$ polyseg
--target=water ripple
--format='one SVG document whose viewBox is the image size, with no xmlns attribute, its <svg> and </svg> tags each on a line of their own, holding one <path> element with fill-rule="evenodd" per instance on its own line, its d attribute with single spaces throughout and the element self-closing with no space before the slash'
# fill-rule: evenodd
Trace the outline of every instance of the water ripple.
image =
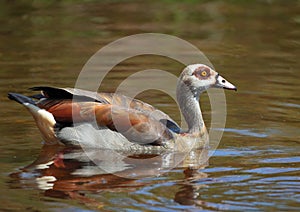
<svg viewBox="0 0 300 212">
<path fill-rule="evenodd" d="M 217 128 L 213 130 L 224 130 L 224 132 L 230 132 L 235 133 L 240 135 L 244 135 L 253 137 L 262 138 L 268 137 L 268 134 L 264 133 L 253 132 L 252 130 L 248 129 L 241 129 L 227 128 L 223 129 L 219 128 Z"/>
<path fill-rule="evenodd" d="M 295 171 L 300 171 L 300 168 L 290 168 L 278 167 L 280 168 L 272 167 L 264 167 L 260 168 L 257 168 L 249 170 L 245 170 L 242 172 L 249 173 L 264 174 L 264 175 L 266 174 L 270 174 L 285 173 Z"/>
<path fill-rule="evenodd" d="M 260 162 L 265 163 L 300 163 L 300 156 L 296 156 L 298 157 L 287 157 L 277 158 L 273 158 L 261 159 Z"/>
</svg>

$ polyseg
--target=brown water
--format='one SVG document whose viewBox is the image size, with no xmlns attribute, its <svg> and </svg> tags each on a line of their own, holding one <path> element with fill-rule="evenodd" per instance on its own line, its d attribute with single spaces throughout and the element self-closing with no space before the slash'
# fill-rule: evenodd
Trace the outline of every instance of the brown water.
<svg viewBox="0 0 300 212">
<path fill-rule="evenodd" d="M 300 210 L 300 113 L 299 88 L 300 6 L 299 1 L 187 1 L 183 2 L 166 0 L 158 2 L 148 1 L 106 1 L 99 3 L 88 1 L 84 4 L 76 1 L 44 1 L 1 1 L 0 6 L 0 91 L 1 95 L 0 114 L 1 119 L 0 168 L 1 210 L 56 211 L 92 210 L 117 211 L 162 211 L 177 210 L 196 211 L 235 210 L 239 211 L 252 210 Z M 38 85 L 50 85 L 62 87 L 73 87 L 81 69 L 85 63 L 95 52 L 108 43 L 124 36 L 144 32 L 158 32 L 177 36 L 195 45 L 206 54 L 219 72 L 238 87 L 238 92 L 226 92 L 227 104 L 227 120 L 225 132 L 217 150 L 207 163 L 200 164 L 197 169 L 176 168 L 156 177 L 140 177 L 147 171 L 151 172 L 154 167 L 142 171 L 138 180 L 129 179 L 97 172 L 93 172 L 93 167 L 88 161 L 82 161 L 77 158 L 67 159 L 61 157 L 72 151 L 61 147 L 42 147 L 41 137 L 31 117 L 23 107 L 5 98 L 9 91 L 31 94 L 26 88 Z M 122 62 L 108 75 L 100 89 L 112 92 L 126 76 L 144 69 L 159 68 L 178 75 L 183 66 L 169 59 L 156 56 L 140 56 Z M 178 110 L 173 100 L 156 91 L 141 93 L 139 97 L 165 111 L 176 120 L 180 120 Z M 202 101 L 206 122 L 210 121 L 209 103 L 206 95 Z M 55 163 L 42 168 L 36 165 L 47 162 L 55 158 Z M 160 165 L 162 159 L 152 162 Z"/>
</svg>

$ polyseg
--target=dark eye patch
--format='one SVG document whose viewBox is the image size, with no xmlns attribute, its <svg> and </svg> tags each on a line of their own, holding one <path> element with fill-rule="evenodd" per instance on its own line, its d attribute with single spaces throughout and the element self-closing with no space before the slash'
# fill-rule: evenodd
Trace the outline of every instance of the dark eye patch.
<svg viewBox="0 0 300 212">
<path fill-rule="evenodd" d="M 196 69 L 193 73 L 194 76 L 201 80 L 209 78 L 211 74 L 210 69 L 206 67 L 200 67 Z"/>
</svg>

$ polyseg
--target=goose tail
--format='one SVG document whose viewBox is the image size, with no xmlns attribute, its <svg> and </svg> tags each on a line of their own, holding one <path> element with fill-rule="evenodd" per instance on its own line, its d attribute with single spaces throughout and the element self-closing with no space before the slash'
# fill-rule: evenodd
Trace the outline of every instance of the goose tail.
<svg viewBox="0 0 300 212">
<path fill-rule="evenodd" d="M 17 102 L 23 105 L 30 112 L 34 119 L 39 129 L 46 144 L 56 144 L 59 142 L 55 133 L 55 126 L 56 122 L 53 115 L 49 112 L 43 109 L 39 108 L 36 104 L 36 103 L 32 98 L 16 93 L 8 93 L 8 98 Z"/>
<path fill-rule="evenodd" d="M 8 98 L 11 100 L 13 100 L 21 104 L 26 104 L 26 103 L 34 105 L 36 105 L 35 101 L 28 97 L 21 94 L 15 93 L 8 93 Z"/>
</svg>

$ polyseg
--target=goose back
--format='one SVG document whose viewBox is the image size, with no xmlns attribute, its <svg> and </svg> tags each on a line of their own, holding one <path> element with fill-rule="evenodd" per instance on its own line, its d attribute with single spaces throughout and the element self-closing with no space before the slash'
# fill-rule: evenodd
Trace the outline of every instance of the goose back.
<svg viewBox="0 0 300 212">
<path fill-rule="evenodd" d="M 174 138 L 174 133 L 180 132 L 179 126 L 168 115 L 152 106 L 142 101 L 118 94 L 106 93 L 99 93 L 78 89 L 68 88 L 42 87 L 30 88 L 33 90 L 38 90 L 42 91 L 42 95 L 36 97 L 40 99 L 37 103 L 38 107 L 42 108 L 52 113 L 57 122 L 62 124 L 90 122 L 95 121 L 99 127 L 106 127 L 111 130 L 121 133 L 125 137 L 132 142 L 142 144 L 163 145 L 165 141 L 170 140 Z"/>
</svg>

